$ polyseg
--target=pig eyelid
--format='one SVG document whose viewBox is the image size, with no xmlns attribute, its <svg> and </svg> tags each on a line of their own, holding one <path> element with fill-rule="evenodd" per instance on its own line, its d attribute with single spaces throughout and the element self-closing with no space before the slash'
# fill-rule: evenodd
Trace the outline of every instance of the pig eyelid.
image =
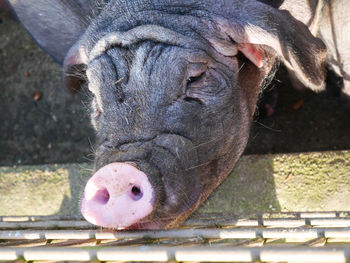
<svg viewBox="0 0 350 263">
<path fill-rule="evenodd" d="M 187 65 L 188 74 L 187 81 L 187 85 L 191 84 L 201 79 L 205 74 L 208 68 L 208 65 L 205 63 L 191 63 Z"/>
<path fill-rule="evenodd" d="M 187 85 L 191 84 L 199 80 L 205 75 L 206 71 L 202 72 L 200 75 L 196 76 L 192 76 L 187 79 Z"/>
</svg>

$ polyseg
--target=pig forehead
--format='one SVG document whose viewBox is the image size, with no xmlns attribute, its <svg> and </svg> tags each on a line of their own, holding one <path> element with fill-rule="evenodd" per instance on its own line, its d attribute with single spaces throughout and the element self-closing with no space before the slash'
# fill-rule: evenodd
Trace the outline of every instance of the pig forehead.
<svg viewBox="0 0 350 263">
<path fill-rule="evenodd" d="M 127 74 L 134 77 L 138 78 L 142 77 L 147 79 L 149 77 L 152 82 L 158 82 L 154 84 L 168 83 L 179 80 L 183 80 L 183 78 L 187 76 L 187 72 L 190 64 L 204 64 L 208 66 L 208 68 L 220 69 L 223 73 L 231 75 L 231 71 L 236 69 L 232 67 L 233 59 L 231 58 L 220 58 L 208 50 L 204 50 L 197 46 L 192 48 L 187 48 L 161 43 L 155 43 L 150 41 L 144 43 L 131 52 L 132 56 L 121 55 L 121 59 L 125 59 L 125 57 L 132 58 Z"/>
<path fill-rule="evenodd" d="M 112 60 L 115 67 L 115 71 L 118 72 L 118 77 L 123 77 L 122 75 L 128 74 L 154 73 L 155 70 L 166 71 L 171 71 L 176 68 L 177 70 L 181 69 L 185 70 L 188 63 L 201 63 L 212 64 L 216 62 L 208 53 L 208 52 L 198 47 L 188 48 L 151 41 L 144 41 L 144 42 L 131 46 L 127 48 L 123 47 L 113 47 L 112 49 L 106 50 L 104 54 L 89 62 L 88 68 L 95 64 L 95 61 L 107 56 Z M 102 70 L 104 65 L 101 63 L 102 68 L 98 67 Z"/>
<path fill-rule="evenodd" d="M 130 51 L 134 54 L 134 60 L 136 60 L 144 63 L 148 60 L 152 60 L 156 61 L 158 59 L 163 59 L 161 60 L 167 59 L 171 60 L 171 59 L 175 60 L 176 59 L 180 60 L 190 56 L 194 53 L 199 53 L 196 49 L 192 49 L 192 50 L 177 46 L 173 45 L 169 45 L 164 43 L 159 43 L 151 41 L 146 41 L 138 46 L 133 50 Z"/>
<path fill-rule="evenodd" d="M 133 5 L 130 11 L 122 13 L 117 13 L 121 10 L 114 10 L 114 12 L 110 12 L 106 8 L 104 13 L 88 27 L 81 40 L 88 55 L 91 53 L 96 46 L 102 44 L 102 46 L 106 44 L 111 40 L 123 45 L 128 42 L 133 41 L 132 38 L 143 38 L 144 40 L 156 39 L 160 42 L 171 42 L 175 41 L 181 45 L 191 42 L 190 45 L 197 44 L 202 41 L 201 33 L 197 32 L 197 29 L 207 28 L 207 22 L 203 23 L 204 20 L 194 16 L 182 16 L 178 14 L 169 14 L 155 10 L 136 10 Z M 100 40 L 107 40 L 107 43 L 104 43 Z M 136 13 L 132 15 L 131 10 L 135 11 Z M 110 22 L 105 22 L 109 20 L 108 17 L 110 17 Z"/>
<path fill-rule="evenodd" d="M 108 83 L 122 83 L 123 90 L 126 91 L 131 88 L 138 90 L 143 86 L 142 90 L 151 90 L 157 94 L 163 93 L 163 91 L 172 92 L 170 91 L 179 92 L 184 81 L 187 77 L 189 64 L 194 63 L 203 63 L 212 68 L 220 68 L 221 72 L 231 76 L 231 66 L 227 64 L 223 60 L 218 63 L 217 57 L 212 57 L 209 51 L 196 47 L 188 48 L 151 41 L 146 41 L 133 45 L 127 48 L 123 47 L 115 47 L 109 50 L 103 55 L 90 62 L 87 69 L 87 76 L 89 81 L 96 82 L 90 78 L 100 79 L 100 85 L 96 85 L 97 88 Z M 154 87 L 158 87 L 156 93 Z"/>
<path fill-rule="evenodd" d="M 186 77 L 187 65 L 191 63 L 205 62 L 211 59 L 203 51 L 196 49 L 187 49 L 182 47 L 149 41 L 147 41 L 126 48 L 120 47 L 116 47 L 106 51 L 106 53 L 98 57 L 89 63 L 86 71 L 88 80 L 88 88 L 99 98 L 107 102 L 112 98 L 108 92 L 117 93 L 121 91 L 129 96 L 135 96 L 141 91 L 147 94 L 148 101 L 153 97 L 153 102 L 167 100 L 169 96 L 175 96 L 182 91 L 182 83 Z M 100 101 L 101 107 L 103 103 Z"/>
<path fill-rule="evenodd" d="M 141 67 L 145 67 L 149 66 L 154 67 L 154 64 L 160 64 L 164 68 L 172 68 L 183 65 L 189 63 L 208 63 L 213 61 L 211 57 L 207 55 L 207 53 L 200 49 L 196 47 L 190 49 L 182 47 L 160 43 L 147 42 L 142 45 L 136 50 L 134 59 L 137 66 Z"/>
<path fill-rule="evenodd" d="M 175 43 L 170 43 L 145 39 L 139 42 L 126 45 L 106 43 L 104 40 L 101 40 L 102 44 L 96 44 L 94 48 L 90 52 L 89 58 L 89 62 L 99 58 L 101 56 L 106 54 L 109 50 L 113 49 L 118 50 L 118 53 L 123 57 L 140 57 L 144 59 L 148 57 L 159 56 L 163 53 L 167 53 L 170 55 L 175 53 L 177 58 L 186 57 L 188 61 L 193 62 L 207 60 L 209 59 L 210 55 L 214 55 L 214 51 L 212 47 L 203 41 L 193 41 L 188 39 L 184 39 L 185 44 L 183 45 Z M 181 43 L 181 39 L 177 41 Z M 181 35 L 178 36 L 181 38 Z"/>
</svg>

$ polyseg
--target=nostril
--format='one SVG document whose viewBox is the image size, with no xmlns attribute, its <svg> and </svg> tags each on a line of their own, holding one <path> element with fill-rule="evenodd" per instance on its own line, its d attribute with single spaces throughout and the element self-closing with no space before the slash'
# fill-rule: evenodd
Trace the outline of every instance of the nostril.
<svg viewBox="0 0 350 263">
<path fill-rule="evenodd" d="M 104 189 L 99 189 L 95 194 L 95 195 L 93 199 L 102 205 L 106 204 L 109 200 L 110 198 L 109 191 L 108 193 L 107 189 L 103 188 Z"/>
<path fill-rule="evenodd" d="M 110 163 L 98 170 L 88 181 L 85 188 L 81 204 L 81 210 L 82 214 L 86 220 L 93 224 L 114 229 L 124 229 L 136 224 L 145 218 L 155 210 L 154 204 L 155 192 L 146 174 L 134 166 L 128 163 Z"/>
<path fill-rule="evenodd" d="M 134 185 L 131 189 L 130 196 L 134 201 L 136 201 L 140 200 L 143 196 L 143 194 L 140 188 L 140 187 Z"/>
</svg>

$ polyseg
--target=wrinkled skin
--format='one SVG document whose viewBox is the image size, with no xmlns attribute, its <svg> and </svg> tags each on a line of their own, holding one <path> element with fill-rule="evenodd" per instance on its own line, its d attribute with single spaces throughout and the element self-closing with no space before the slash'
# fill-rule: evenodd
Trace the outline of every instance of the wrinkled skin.
<svg viewBox="0 0 350 263">
<path fill-rule="evenodd" d="M 235 58 L 224 56 L 205 43 L 190 31 L 190 38 L 181 35 L 180 46 L 175 43 L 158 43 L 148 40 L 130 46 L 124 49 L 113 48 L 99 56 L 87 65 L 86 74 L 89 81 L 89 88 L 95 96 L 93 103 L 93 123 L 97 131 L 98 145 L 95 162 L 96 170 L 112 162 L 134 162 L 136 166 L 147 174 L 156 191 L 155 198 L 156 209 L 146 218 L 138 223 L 137 227 L 150 228 L 169 227 L 183 221 L 208 195 L 229 172 L 243 151 L 248 138 L 249 123 L 255 108 L 247 101 L 256 100 L 258 93 L 256 86 L 260 86 L 266 73 L 265 69 L 259 70 L 246 59 L 239 61 Z M 247 84 L 246 90 L 239 89 L 237 73 L 243 62 L 247 63 L 243 70 L 258 76 L 251 84 Z M 120 79 L 118 85 L 113 84 Z M 272 64 L 268 58 L 266 62 Z M 198 29 L 207 25 L 203 24 Z"/>
<path fill-rule="evenodd" d="M 146 185 L 147 191 L 133 186 L 126 196 L 132 196 L 131 202 L 142 202 L 142 194 L 151 196 L 144 205 L 152 208 L 137 218 L 113 221 L 113 208 L 106 212 L 112 221 L 108 223 L 86 216 L 89 221 L 105 227 L 118 228 L 168 228 L 180 224 L 193 212 L 224 179 L 233 168 L 243 151 L 248 139 L 250 125 L 260 90 L 267 78 L 276 60 L 282 61 L 299 84 L 317 91 L 325 87 L 325 66 L 326 48 L 321 40 L 314 37 L 306 26 L 292 17 L 288 12 L 275 9 L 282 1 L 275 1 L 273 7 L 255 0 L 189 1 L 124 1 L 120 0 L 102 1 L 80 1 L 76 2 L 60 1 L 49 6 L 40 0 L 33 3 L 23 0 L 12 3 L 17 14 L 42 47 L 64 66 L 66 85 L 74 86 L 81 83 L 71 74 L 77 72 L 86 75 L 87 85 L 92 94 L 92 123 L 96 130 L 97 142 L 95 164 L 96 173 L 91 181 L 110 180 L 103 172 L 108 167 L 115 167 L 116 182 L 121 182 L 128 176 L 122 176 L 118 170 L 128 169 Z M 88 198 L 94 198 L 103 205 L 114 200 L 111 193 L 104 188 L 89 197 L 88 186 L 83 197 L 82 210 L 85 217 L 89 212 Z M 37 16 L 27 10 L 34 10 L 41 4 L 40 10 L 49 14 L 59 13 L 61 17 Z M 119 196 L 122 187 L 113 189 Z M 59 35 L 56 29 L 57 25 L 62 29 Z M 71 10 L 66 14 L 61 13 L 67 9 Z M 51 23 L 55 26 L 42 27 Z"/>
<path fill-rule="evenodd" d="M 90 89 L 95 95 L 93 102 L 93 122 L 97 131 L 98 145 L 95 164 L 97 169 L 112 162 L 133 162 L 147 174 L 151 174 L 150 179 L 156 187 L 156 203 L 162 207 L 154 212 L 154 217 L 163 219 L 169 217 L 177 216 L 181 213 L 190 213 L 189 207 L 196 207 L 200 195 L 206 195 L 206 191 L 222 168 L 226 174 L 233 167 L 226 164 L 220 158 L 233 164 L 236 160 L 230 160 L 240 155 L 246 142 L 250 117 L 247 113 L 247 106 L 241 103 L 245 99 L 241 90 L 236 89 L 235 74 L 238 69 L 238 63 L 217 64 L 214 59 L 203 52 L 145 42 L 135 49 L 136 56 L 131 71 L 120 75 L 115 74 L 115 64 L 117 64 L 117 72 L 122 72 L 127 61 L 121 61 L 128 55 L 119 50 L 111 50 L 88 66 L 87 71 Z M 189 83 L 187 74 L 198 74 L 196 70 L 207 70 L 199 80 Z M 206 88 L 197 91 L 197 86 L 205 84 Z M 116 87 L 114 83 L 120 78 L 124 78 Z M 100 69 L 103 65 L 105 71 L 101 74 Z M 156 76 L 168 76 L 172 78 L 160 78 Z M 146 56 L 153 51 L 154 56 Z M 235 138 L 243 138 L 236 142 Z M 142 63 L 142 70 L 138 67 Z M 111 95 L 111 88 L 115 93 Z"/>
</svg>

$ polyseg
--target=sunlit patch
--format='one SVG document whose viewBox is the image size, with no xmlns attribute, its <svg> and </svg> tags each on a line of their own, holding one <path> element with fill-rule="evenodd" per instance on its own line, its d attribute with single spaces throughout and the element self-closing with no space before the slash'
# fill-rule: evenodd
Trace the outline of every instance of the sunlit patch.
<svg viewBox="0 0 350 263">
<path fill-rule="evenodd" d="M 91 217 L 87 211 L 82 211 L 84 215 L 84 218 L 89 222 L 92 224 L 97 225 L 97 223 L 96 219 L 92 216 Z"/>
<path fill-rule="evenodd" d="M 86 186 L 84 193 L 85 199 L 88 201 L 92 200 L 95 196 L 97 191 L 100 189 L 93 181 L 89 181 Z"/>
</svg>

